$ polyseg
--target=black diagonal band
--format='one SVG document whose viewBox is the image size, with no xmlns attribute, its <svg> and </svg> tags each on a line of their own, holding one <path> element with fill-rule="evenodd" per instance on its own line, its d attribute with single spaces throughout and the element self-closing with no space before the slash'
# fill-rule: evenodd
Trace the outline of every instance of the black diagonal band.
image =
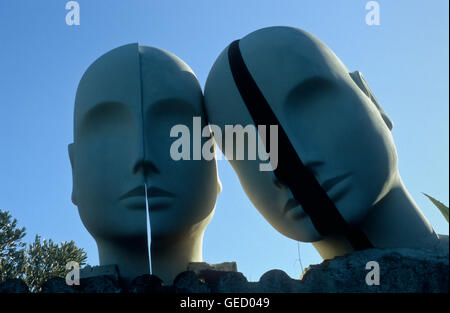
<svg viewBox="0 0 450 313">
<path fill-rule="evenodd" d="M 241 54 L 239 46 L 239 39 L 230 45 L 228 52 L 228 58 L 233 78 L 243 100 L 256 126 L 257 125 L 266 125 L 266 151 L 270 145 L 270 125 L 278 125 L 278 166 L 274 172 L 276 177 L 290 188 L 295 198 L 301 205 L 306 214 L 309 216 L 313 224 L 319 233 L 324 236 L 336 234 L 344 235 L 355 250 L 361 250 L 373 247 L 367 237 L 360 229 L 352 227 L 346 222 L 326 192 L 321 186 L 315 177 L 304 165 L 292 145 L 287 135 L 272 110 L 269 104 L 255 82 L 246 65 Z"/>
</svg>

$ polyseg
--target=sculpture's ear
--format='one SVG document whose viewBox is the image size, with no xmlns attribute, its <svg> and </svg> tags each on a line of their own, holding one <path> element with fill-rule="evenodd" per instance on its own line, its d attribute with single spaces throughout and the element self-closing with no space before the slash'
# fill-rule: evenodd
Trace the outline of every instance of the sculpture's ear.
<svg viewBox="0 0 450 313">
<path fill-rule="evenodd" d="M 392 130 L 393 126 L 393 122 L 385 112 L 379 103 L 370 89 L 361 72 L 357 71 L 353 71 L 355 72 L 349 73 L 351 77 L 356 84 L 363 92 L 366 96 L 370 98 L 373 103 L 374 103 L 383 119 L 389 130 Z"/>
<path fill-rule="evenodd" d="M 76 192 L 75 184 L 74 165 L 74 156 L 73 158 L 74 152 L 74 143 L 72 143 L 68 145 L 68 149 L 69 157 L 71 165 L 72 171 L 72 186 L 73 184 L 72 191 L 72 196 L 71 196 L 73 204 L 77 205 Z"/>
</svg>

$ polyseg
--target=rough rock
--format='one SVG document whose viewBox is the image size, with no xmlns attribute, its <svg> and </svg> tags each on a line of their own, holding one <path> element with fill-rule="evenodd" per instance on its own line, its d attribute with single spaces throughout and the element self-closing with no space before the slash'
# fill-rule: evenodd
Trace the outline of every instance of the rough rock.
<svg viewBox="0 0 450 313">
<path fill-rule="evenodd" d="M 243 274 L 236 271 L 236 267 L 231 267 L 232 271 L 214 270 L 214 267 L 202 265 L 197 267 L 197 273 L 193 271 L 188 271 L 178 274 L 172 286 L 164 286 L 158 277 L 151 275 L 145 275 L 135 278 L 128 288 L 123 287 L 117 274 L 81 278 L 79 286 L 67 286 L 64 278 L 55 278 L 48 281 L 43 285 L 42 293 L 152 293 L 156 292 L 173 293 L 267 293 L 377 293 L 381 292 L 396 293 L 449 293 L 449 266 L 448 237 L 447 241 L 443 240 L 439 249 L 432 250 L 394 249 L 370 249 L 356 252 L 308 267 L 300 280 L 294 279 L 281 270 L 271 270 L 262 275 L 258 282 L 248 282 Z M 28 288 L 22 280 L 9 280 L 0 285 L 0 293 L 21 293 L 28 292 Z M 366 269 L 367 262 L 375 261 L 379 266 L 380 280 L 378 285 L 368 285 L 365 278 L 373 271 L 372 267 Z M 112 273 L 98 269 L 96 273 Z"/>
<path fill-rule="evenodd" d="M 216 264 L 211 264 L 204 262 L 193 262 L 188 265 L 188 271 L 192 271 L 199 277 L 201 281 L 207 284 L 211 292 L 216 292 L 217 286 L 220 279 L 228 273 L 233 272 L 237 272 L 237 266 L 236 262 L 227 262 Z"/>
<path fill-rule="evenodd" d="M 77 293 L 79 292 L 75 287 L 67 285 L 67 284 L 64 278 L 54 278 L 47 280 L 42 286 L 41 293 Z"/>
<path fill-rule="evenodd" d="M 119 279 L 119 273 L 118 269 L 116 265 L 111 265 L 93 266 L 87 265 L 87 266 L 80 270 L 80 279 L 95 277 L 102 276 L 109 276 L 114 279 L 117 280 Z"/>
<path fill-rule="evenodd" d="M 80 279 L 80 285 L 75 287 L 82 293 L 119 293 L 124 292 L 120 285 L 119 281 L 113 277 L 103 275 L 105 276 L 100 276 Z"/>
<path fill-rule="evenodd" d="M 262 275 L 257 285 L 257 292 L 266 293 L 284 293 L 303 292 L 302 285 L 300 281 L 293 279 L 287 275 L 284 271 L 280 270 L 271 270 Z"/>
<path fill-rule="evenodd" d="M 216 287 L 214 291 L 220 293 L 243 293 L 256 292 L 255 287 L 256 283 L 248 282 L 246 277 L 242 273 L 238 272 L 227 272 L 219 278 L 215 286 Z"/>
<path fill-rule="evenodd" d="M 29 293 L 29 289 L 25 282 L 24 282 L 20 279 L 9 279 L 0 285 L 0 294 L 3 293 Z"/>
<path fill-rule="evenodd" d="M 211 264 L 204 262 L 190 262 L 188 266 L 187 271 L 192 271 L 198 274 L 205 270 L 223 271 L 230 272 L 237 272 L 237 263 L 235 262 L 225 262 L 217 264 Z"/>
<path fill-rule="evenodd" d="M 186 271 L 181 273 L 175 278 L 174 283 L 175 291 L 178 293 L 210 293 L 211 291 L 207 284 L 203 281 L 200 280 L 200 279 L 194 271 Z"/>
<path fill-rule="evenodd" d="M 133 280 L 130 287 L 127 288 L 129 293 L 162 293 L 173 292 L 173 287 L 169 286 L 163 286 L 163 281 L 155 275 L 150 275 L 146 274 L 138 277 Z"/>
<path fill-rule="evenodd" d="M 324 292 L 328 293 L 339 292 L 357 293 L 366 292 L 374 293 L 383 292 L 403 292 L 426 293 L 443 292 L 448 294 L 449 286 L 449 258 L 448 251 L 439 251 L 404 249 L 368 249 L 330 260 L 325 261 L 318 265 L 312 265 L 305 272 L 301 281 L 305 288 L 305 292 Z M 375 261 L 379 264 L 380 276 L 380 284 L 369 286 L 366 282 L 366 276 L 372 268 L 366 269 L 366 264 L 371 261 Z"/>
</svg>

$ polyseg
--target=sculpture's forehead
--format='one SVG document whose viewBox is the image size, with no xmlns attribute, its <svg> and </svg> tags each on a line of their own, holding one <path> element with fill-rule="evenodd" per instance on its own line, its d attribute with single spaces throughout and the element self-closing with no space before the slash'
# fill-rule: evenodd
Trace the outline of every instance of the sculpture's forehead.
<svg viewBox="0 0 450 313">
<path fill-rule="evenodd" d="M 190 103 L 201 112 L 202 97 L 201 88 L 193 72 L 181 59 L 166 51 L 151 47 L 140 47 L 136 44 L 131 44 L 114 49 L 97 59 L 86 71 L 79 84 L 76 95 L 74 121 L 75 131 L 86 116 L 97 106 L 103 103 L 122 103 L 136 115 L 141 115 L 143 111 L 148 110 L 153 104 L 166 99 L 180 99 Z"/>
<path fill-rule="evenodd" d="M 284 27 L 271 27 L 254 32 L 242 39 L 240 43 L 241 53 L 250 72 L 258 85 L 271 104 L 282 103 L 291 90 L 303 82 L 315 78 L 321 78 L 329 80 L 335 80 L 340 79 L 343 75 L 349 73 L 344 65 L 339 59 L 322 41 L 310 34 L 299 29 Z"/>
<path fill-rule="evenodd" d="M 142 95 L 144 110 L 148 110 L 156 103 L 162 100 L 168 100 L 173 99 L 182 100 L 191 104 L 194 108 L 197 115 L 202 111 L 202 101 L 203 97 L 201 88 L 194 73 L 190 67 L 180 59 L 174 55 L 166 51 L 160 49 L 149 47 L 139 47 L 140 55 L 141 77 Z"/>
<path fill-rule="evenodd" d="M 140 70 L 138 48 L 138 44 L 130 44 L 110 51 L 99 58 L 86 70 L 78 86 L 75 104 L 75 112 L 74 117 L 75 127 L 84 118 L 87 113 L 100 103 L 111 102 L 125 103 L 137 108 L 140 106 L 141 98 Z"/>
</svg>

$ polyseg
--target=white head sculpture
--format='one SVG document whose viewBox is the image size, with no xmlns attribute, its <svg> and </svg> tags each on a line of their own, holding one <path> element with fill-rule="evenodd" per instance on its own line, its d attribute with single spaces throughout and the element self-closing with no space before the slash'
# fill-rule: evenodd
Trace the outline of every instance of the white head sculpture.
<svg viewBox="0 0 450 313">
<path fill-rule="evenodd" d="M 204 115 L 202 91 L 194 73 L 181 59 L 164 50 L 130 44 L 115 49 L 98 58 L 87 70 L 79 83 L 75 103 L 74 126 L 74 143 L 68 146 L 73 174 L 73 186 L 72 201 L 78 208 L 83 223 L 98 244 L 100 265 L 117 264 L 122 278 L 126 281 L 149 272 L 147 241 L 145 183 L 147 188 L 152 241 L 152 272 L 169 284 L 179 272 L 186 270 L 188 263 L 202 260 L 202 245 L 203 233 L 213 214 L 217 195 L 220 191 L 215 160 L 188 160 L 173 161 L 169 152 L 173 139 L 168 135 L 175 124 L 192 125 L 193 116 L 201 117 L 202 125 L 206 124 Z"/>
<path fill-rule="evenodd" d="M 278 168 L 273 171 L 259 171 L 260 160 L 230 160 L 248 197 L 259 211 L 273 227 L 286 236 L 299 241 L 312 242 L 323 258 L 330 258 L 355 250 L 373 247 L 425 247 L 436 243 L 437 236 L 408 193 L 399 176 L 397 153 L 391 133 L 392 123 L 376 100 L 359 71 L 351 74 L 334 53 L 322 42 L 310 34 L 298 29 L 287 27 L 271 27 L 259 30 L 228 46 L 217 59 L 210 73 L 205 86 L 205 105 L 209 122 L 224 129 L 226 125 L 278 125 Z M 218 143 L 225 155 L 224 144 Z"/>
</svg>

